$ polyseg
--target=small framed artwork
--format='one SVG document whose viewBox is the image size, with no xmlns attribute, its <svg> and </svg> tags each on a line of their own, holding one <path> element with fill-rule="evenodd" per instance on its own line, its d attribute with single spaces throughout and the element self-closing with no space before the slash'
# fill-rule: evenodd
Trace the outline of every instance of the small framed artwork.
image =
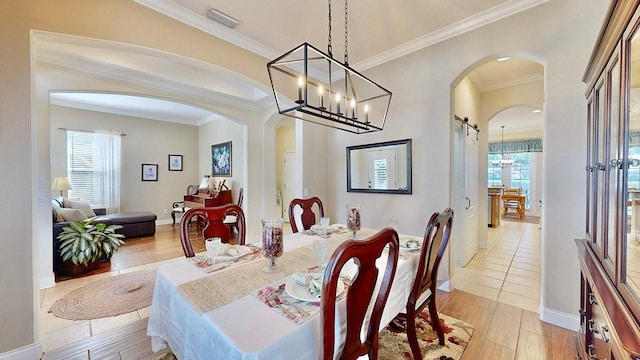
<svg viewBox="0 0 640 360">
<path fill-rule="evenodd" d="M 211 149 L 212 157 L 212 176 L 231 176 L 232 164 L 232 142 L 231 141 L 220 144 L 212 145 Z"/>
<path fill-rule="evenodd" d="M 183 170 L 182 161 L 183 157 L 184 156 L 180 155 L 169 154 L 168 157 L 169 164 L 168 169 L 170 171 L 181 171 Z"/>
<path fill-rule="evenodd" d="M 156 164 L 142 164 L 142 181 L 157 181 L 158 179 L 158 165 Z"/>
</svg>

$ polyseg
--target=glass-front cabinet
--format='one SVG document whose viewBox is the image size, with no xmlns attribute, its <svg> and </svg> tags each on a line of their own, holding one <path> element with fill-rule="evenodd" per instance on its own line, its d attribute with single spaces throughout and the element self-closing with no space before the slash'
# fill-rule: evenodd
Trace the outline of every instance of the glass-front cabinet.
<svg viewBox="0 0 640 360">
<path fill-rule="evenodd" d="M 587 125 L 586 203 L 587 207 L 585 239 L 576 240 L 581 268 L 580 330 L 578 336 L 579 354 L 582 359 L 640 359 L 640 19 L 639 0 L 618 0 L 611 2 L 607 16 L 583 79 L 587 85 Z"/>
</svg>

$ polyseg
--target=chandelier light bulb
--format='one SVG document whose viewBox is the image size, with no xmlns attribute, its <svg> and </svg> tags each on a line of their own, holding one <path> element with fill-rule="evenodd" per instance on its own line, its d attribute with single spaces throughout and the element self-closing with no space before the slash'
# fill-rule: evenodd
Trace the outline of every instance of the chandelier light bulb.
<svg viewBox="0 0 640 360">
<path fill-rule="evenodd" d="M 302 92 L 304 84 L 304 79 L 302 75 L 301 74 L 298 78 L 298 98 L 296 102 L 297 104 L 303 103 L 302 96 Z"/>
<path fill-rule="evenodd" d="M 319 85 L 318 87 L 319 105 L 320 109 L 325 109 L 324 106 L 324 90 L 322 86 L 323 85 Z"/>
</svg>

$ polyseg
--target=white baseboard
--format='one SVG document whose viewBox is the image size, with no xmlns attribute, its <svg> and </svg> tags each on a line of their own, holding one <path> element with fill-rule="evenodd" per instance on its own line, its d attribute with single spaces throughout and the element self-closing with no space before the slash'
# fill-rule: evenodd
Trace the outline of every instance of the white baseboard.
<svg viewBox="0 0 640 360">
<path fill-rule="evenodd" d="M 445 281 L 437 287 L 439 288 L 437 289 L 447 292 L 452 292 L 454 289 L 455 288 L 453 279 L 450 279 Z"/>
<path fill-rule="evenodd" d="M 161 220 L 156 220 L 156 225 L 169 225 L 173 223 L 172 219 L 165 219 Z M 179 224 L 179 220 L 177 218 L 176 220 L 176 226 L 180 225 Z"/>
<path fill-rule="evenodd" d="M 40 344 L 31 344 L 26 346 L 19 348 L 0 354 L 0 360 L 30 360 L 39 359 L 43 356 Z"/>
<path fill-rule="evenodd" d="M 48 288 L 55 286 L 55 275 L 52 271 L 51 273 L 47 275 L 40 278 L 40 290 Z"/>
<path fill-rule="evenodd" d="M 561 312 L 547 308 L 541 307 L 540 310 L 540 319 L 545 322 L 573 331 L 578 331 L 580 326 L 580 321 L 579 316 Z"/>
</svg>

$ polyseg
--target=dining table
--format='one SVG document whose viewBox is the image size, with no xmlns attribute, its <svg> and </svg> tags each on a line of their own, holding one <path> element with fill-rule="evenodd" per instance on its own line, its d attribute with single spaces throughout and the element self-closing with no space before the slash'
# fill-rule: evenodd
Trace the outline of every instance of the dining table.
<svg viewBox="0 0 640 360">
<path fill-rule="evenodd" d="M 293 291 L 292 274 L 322 274 L 312 250 L 314 240 L 326 237 L 328 245 L 327 260 L 339 244 L 351 238 L 353 234 L 341 225 L 332 225 L 332 233 L 319 235 L 311 230 L 283 235 L 284 254 L 276 260 L 281 270 L 270 274 L 262 270 L 267 264 L 267 259 L 261 255 L 261 236 L 249 237 L 240 254 L 225 261 L 213 261 L 203 252 L 191 258 L 179 258 L 158 267 L 147 332 L 151 338 L 153 351 L 158 352 L 168 346 L 178 359 L 275 359 L 320 359 L 323 340 L 319 298 L 308 299 Z M 381 328 L 390 322 L 399 312 L 404 310 L 415 277 L 420 251 L 400 246 L 400 254 L 392 287 L 382 315 Z M 345 294 L 348 290 L 349 279 L 356 275 L 357 267 L 351 262 L 341 272 L 345 286 L 343 292 L 336 302 L 338 319 L 336 326 L 345 327 Z M 364 228 L 357 232 L 356 239 L 363 239 L 375 234 L 379 230 Z M 412 242 L 421 244 L 422 237 L 400 235 L 401 243 Z M 341 347 L 343 339 L 337 337 L 336 348 Z M 383 267 L 387 259 L 383 256 L 378 267 Z"/>
</svg>

